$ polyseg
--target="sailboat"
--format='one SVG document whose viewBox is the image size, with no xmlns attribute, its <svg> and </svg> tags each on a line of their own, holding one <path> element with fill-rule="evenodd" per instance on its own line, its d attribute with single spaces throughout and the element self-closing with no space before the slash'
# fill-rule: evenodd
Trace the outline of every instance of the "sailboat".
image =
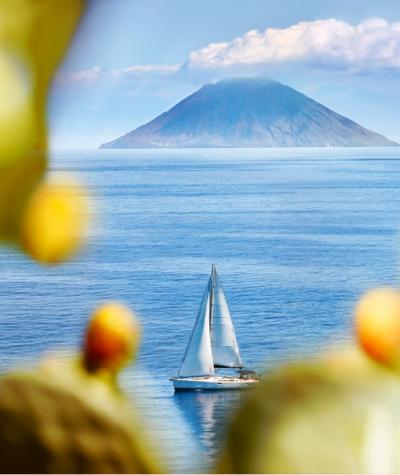
<svg viewBox="0 0 400 475">
<path fill-rule="evenodd" d="M 244 366 L 241 359 L 239 348 L 229 310 L 223 289 L 220 283 L 216 268 L 213 264 L 210 276 L 189 341 L 176 377 L 171 378 L 175 390 L 204 390 L 237 389 L 248 387 L 258 382 L 258 377 L 253 371 L 243 370 Z M 237 368 L 239 375 L 221 375 L 217 373 L 219 368 Z"/>
</svg>

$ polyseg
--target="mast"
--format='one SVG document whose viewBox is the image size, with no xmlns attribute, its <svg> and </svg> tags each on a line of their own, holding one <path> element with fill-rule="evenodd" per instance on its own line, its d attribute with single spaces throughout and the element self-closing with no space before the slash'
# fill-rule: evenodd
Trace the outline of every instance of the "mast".
<svg viewBox="0 0 400 475">
<path fill-rule="evenodd" d="M 211 282 L 210 289 L 210 298 L 209 313 L 209 317 L 210 335 L 212 330 L 211 330 L 213 311 L 214 291 L 214 277 L 215 267 L 213 263 L 212 265 L 210 279 L 210 284 Z"/>
</svg>

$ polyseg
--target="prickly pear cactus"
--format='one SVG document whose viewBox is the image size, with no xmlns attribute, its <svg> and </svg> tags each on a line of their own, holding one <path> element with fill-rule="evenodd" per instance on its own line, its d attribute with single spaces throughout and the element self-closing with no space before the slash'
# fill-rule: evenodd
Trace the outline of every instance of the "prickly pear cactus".
<svg viewBox="0 0 400 475">
<path fill-rule="evenodd" d="M 66 51 L 85 6 L 85 0 L 58 1 L 36 0 L 1 0 L 0 5 L 1 26 L 0 31 L 0 98 L 1 102 L 0 121 L 0 242 L 17 246 L 41 263 L 54 264 L 69 258 L 80 247 L 81 236 L 85 236 L 87 199 L 82 189 L 77 189 L 73 181 L 67 179 L 63 184 L 45 182 L 47 163 L 47 140 L 46 105 L 48 90 L 56 70 Z"/>
<path fill-rule="evenodd" d="M 135 411 L 134 404 L 126 398 L 118 386 L 117 373 L 133 354 L 137 346 L 139 329 L 132 313 L 123 305 L 114 302 L 103 305 L 95 311 L 87 329 L 82 353 L 69 358 L 47 357 L 33 371 L 11 372 L 0 379 L 0 473 L 159 473 L 163 471 L 158 461 L 158 454 L 144 442 L 147 431 Z"/>
<path fill-rule="evenodd" d="M 382 288 L 368 293 L 361 298 L 355 309 L 354 327 L 358 345 L 349 350 L 337 349 L 320 356 L 315 361 L 297 362 L 277 369 L 267 376 L 249 396 L 232 421 L 225 449 L 218 463 L 218 471 L 224 473 L 400 473 L 400 292 L 396 289 Z"/>
<path fill-rule="evenodd" d="M 398 473 L 400 469 L 400 379 L 396 374 L 371 362 L 358 349 L 353 352 L 333 355 L 325 361 L 295 364 L 279 369 L 267 377 L 252 393 L 236 415 L 231 426 L 224 454 L 218 468 L 219 472 L 230 473 Z"/>
<path fill-rule="evenodd" d="M 130 413 L 122 402 L 105 404 L 106 394 L 103 394 L 102 404 L 94 404 L 79 391 L 75 391 L 72 384 L 69 390 L 42 376 L 25 373 L 7 375 L 0 380 L 0 468 L 2 473 L 148 473 L 159 471 L 145 446 L 141 443 Z M 108 397 L 112 400 L 113 396 L 109 393 Z"/>
</svg>

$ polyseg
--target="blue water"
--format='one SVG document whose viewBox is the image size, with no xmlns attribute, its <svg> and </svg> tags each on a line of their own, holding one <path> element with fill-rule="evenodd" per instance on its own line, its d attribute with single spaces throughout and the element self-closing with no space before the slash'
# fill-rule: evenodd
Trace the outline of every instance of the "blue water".
<svg viewBox="0 0 400 475">
<path fill-rule="evenodd" d="M 176 373 L 188 339 L 212 263 L 217 265 L 229 302 L 243 359 L 252 368 L 266 368 L 290 357 L 306 355 L 318 350 L 329 341 L 351 340 L 351 315 L 355 299 L 367 288 L 398 283 L 400 208 L 400 150 L 396 148 L 367 149 L 173 150 L 64 152 L 53 153 L 51 170 L 74 172 L 90 187 L 96 212 L 90 244 L 75 261 L 55 268 L 40 267 L 15 251 L 6 248 L 0 251 L 1 281 L 0 347 L 2 368 L 23 364 L 47 350 L 78 345 L 88 314 L 101 301 L 117 298 L 126 302 L 139 314 L 144 330 L 143 342 L 136 367 L 126 373 L 126 385 L 137 389 L 139 406 L 156 420 L 160 440 L 167 445 L 173 468 L 180 471 L 195 471 L 209 462 L 220 446 L 220 434 L 232 409 L 242 396 L 238 393 L 199 393 L 174 395 L 168 378 Z"/>
</svg>

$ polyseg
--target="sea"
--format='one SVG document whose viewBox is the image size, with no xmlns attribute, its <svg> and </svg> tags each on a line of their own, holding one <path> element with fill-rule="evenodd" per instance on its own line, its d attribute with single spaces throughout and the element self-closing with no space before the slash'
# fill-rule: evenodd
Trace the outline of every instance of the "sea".
<svg viewBox="0 0 400 475">
<path fill-rule="evenodd" d="M 50 174 L 73 173 L 87 188 L 91 196 L 93 219 L 88 244 L 72 262 L 53 267 L 40 266 L 13 248 L 0 248 L 0 370 L 34 365 L 48 351 L 78 351 L 88 316 L 99 303 L 109 300 L 122 300 L 137 313 L 143 329 L 142 344 L 136 362 L 124 371 L 122 382 L 157 443 L 157 449 L 164 454 L 170 470 L 180 473 L 211 471 L 224 446 L 224 437 L 237 406 L 247 395 L 240 391 L 174 393 L 170 378 L 175 375 L 182 359 L 212 265 L 216 265 L 226 294 L 243 360 L 248 368 L 265 373 L 291 359 L 313 357 L 329 346 L 353 341 L 352 316 L 354 305 L 361 294 L 371 288 L 399 284 L 400 226 L 400 148 L 206 149 L 53 151 L 50 158 Z"/>
</svg>

